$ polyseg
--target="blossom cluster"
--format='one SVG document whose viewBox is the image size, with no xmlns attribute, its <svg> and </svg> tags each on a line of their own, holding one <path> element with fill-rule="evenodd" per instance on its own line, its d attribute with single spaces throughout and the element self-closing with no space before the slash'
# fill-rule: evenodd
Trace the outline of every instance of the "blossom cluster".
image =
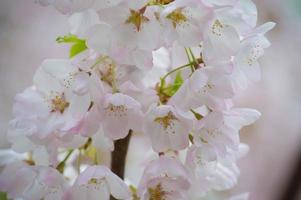
<svg viewBox="0 0 301 200">
<path fill-rule="evenodd" d="M 248 146 L 240 142 L 239 133 L 240 129 L 255 122 L 261 115 L 257 110 L 246 108 L 236 108 L 233 103 L 233 98 L 254 82 L 260 80 L 260 68 L 258 60 L 270 44 L 264 35 L 275 26 L 271 21 L 256 28 L 257 12 L 256 7 L 251 0 L 76 0 L 72 1 L 50 0 L 37 0 L 40 4 L 53 6 L 64 14 L 69 15 L 70 35 L 57 38 L 57 42 L 73 44 L 70 54 L 71 59 L 49 59 L 44 61 L 35 73 L 32 86 L 16 96 L 13 111 L 14 118 L 10 122 L 7 138 L 11 143 L 12 150 L 19 153 L 26 153 L 26 159 L 7 163 L 0 176 L 0 190 L 6 192 L 9 198 L 17 199 L 74 200 L 114 199 L 153 200 L 196 200 L 204 198 L 210 191 L 222 191 L 232 188 L 237 182 L 239 171 L 236 161 L 248 151 Z M 88 158 L 97 157 L 97 152 L 114 152 L 114 141 L 121 140 L 132 135 L 145 135 L 149 140 L 157 158 L 147 163 L 139 185 L 130 185 L 96 160 L 88 162 Z M 78 163 L 68 163 L 79 170 L 76 178 L 66 175 L 67 162 L 70 156 L 75 156 Z M 247 199 L 249 195 L 243 194 L 229 199 L 242 200 Z"/>
</svg>

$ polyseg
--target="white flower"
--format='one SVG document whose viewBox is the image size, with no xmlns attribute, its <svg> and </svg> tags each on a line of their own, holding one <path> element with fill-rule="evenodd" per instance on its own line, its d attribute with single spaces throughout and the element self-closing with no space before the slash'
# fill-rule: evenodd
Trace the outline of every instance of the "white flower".
<svg viewBox="0 0 301 200">
<path fill-rule="evenodd" d="M 110 171 L 111 170 L 104 166 L 89 166 L 85 171 L 80 174 L 72 187 L 66 194 L 64 199 L 75 200 L 99 200 L 97 199 L 110 200 L 110 194 L 112 194 L 115 198 L 120 199 L 126 199 L 130 197 L 130 192 L 128 188 L 124 182 L 116 175 Z"/>
<path fill-rule="evenodd" d="M 270 46 L 270 42 L 266 38 L 264 35 L 265 33 L 274 28 L 275 24 L 270 22 L 259 27 L 247 35 L 247 37 L 242 41 L 241 46 L 235 58 L 234 59 L 234 63 L 233 80 L 237 88 L 245 89 L 251 82 L 255 82 L 261 80 L 261 71 L 260 66 L 258 61 L 260 57 L 264 55 L 264 49 Z"/>
<path fill-rule="evenodd" d="M 192 123 L 190 119 L 179 112 L 173 107 L 166 105 L 160 106 L 155 106 L 149 110 L 146 114 L 145 121 L 145 127 L 144 131 L 150 138 L 152 143 L 153 149 L 157 152 L 164 152 L 170 150 L 181 150 L 185 148 L 189 145 L 189 136 L 188 138 L 189 133 L 192 128 Z"/>
<path fill-rule="evenodd" d="M 214 67 L 206 66 L 205 68 L 199 69 L 195 71 L 189 79 L 187 79 L 179 90 L 170 100 L 170 104 L 174 105 L 177 107 L 186 111 L 197 108 L 203 105 L 205 105 L 214 110 L 216 109 L 219 110 L 225 108 L 226 104 L 225 99 L 232 98 L 234 94 L 233 88 L 228 72 L 223 69 L 225 67 Z"/>
<path fill-rule="evenodd" d="M 9 197 L 13 198 L 32 199 L 43 199 L 47 200 L 58 199 L 62 199 L 65 191 L 67 187 L 67 184 L 64 178 L 59 172 L 52 168 L 47 167 L 33 166 L 29 166 L 21 162 L 17 162 L 7 166 L 3 171 L 0 176 L 0 189 L 8 193 Z"/>
<path fill-rule="evenodd" d="M 213 146 L 216 150 L 219 155 L 225 155 L 230 148 L 235 151 L 238 150 L 239 145 L 240 141 L 239 136 L 239 130 L 244 126 L 250 125 L 256 121 L 260 117 L 260 113 L 258 111 L 250 109 L 244 109 L 237 108 L 222 112 L 218 111 L 214 111 L 205 116 L 202 120 L 197 123 L 196 128 L 194 132 L 194 140 L 196 144 L 209 144 Z"/>
<path fill-rule="evenodd" d="M 101 108 L 102 118 L 101 122 L 103 127 L 104 133 L 109 137 L 114 140 L 119 139 L 126 137 L 130 130 L 137 131 L 142 131 L 142 119 L 143 115 L 141 111 L 141 104 L 131 97 L 120 93 L 115 94 L 107 94 L 107 95 Z"/>
<path fill-rule="evenodd" d="M 241 145 L 238 151 L 230 151 L 227 155 L 222 157 L 218 155 L 214 147 L 209 144 L 203 144 L 200 146 L 192 146 L 188 151 L 186 159 L 186 165 L 192 174 L 193 179 L 192 186 L 189 191 L 190 199 L 198 199 L 206 195 L 209 191 L 214 190 L 221 191 L 229 189 L 233 187 L 237 182 L 238 177 L 240 172 L 236 164 L 236 160 L 245 154 L 245 146 Z"/>
<path fill-rule="evenodd" d="M 203 4 L 202 1 L 184 0 L 176 0 L 169 4 L 168 4 L 166 8 L 162 11 L 161 18 L 163 25 L 166 26 L 165 31 L 166 37 L 170 42 L 171 45 L 175 39 L 177 41 L 183 46 L 186 47 L 198 46 L 201 42 L 203 38 L 203 32 L 212 17 L 212 9 Z"/>
<path fill-rule="evenodd" d="M 188 200 L 187 195 L 187 191 L 190 186 L 190 183 L 188 171 L 185 168 L 177 159 L 162 156 L 156 160 L 150 162 L 148 166 L 146 167 L 140 183 L 138 189 L 138 194 L 142 200 L 164 199 L 169 200 Z"/>
</svg>

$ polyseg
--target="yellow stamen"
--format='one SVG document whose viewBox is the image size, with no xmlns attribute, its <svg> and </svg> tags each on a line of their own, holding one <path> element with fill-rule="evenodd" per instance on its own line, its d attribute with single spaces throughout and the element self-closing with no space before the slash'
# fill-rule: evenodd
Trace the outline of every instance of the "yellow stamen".
<svg viewBox="0 0 301 200">
<path fill-rule="evenodd" d="M 166 200 L 166 193 L 163 189 L 161 185 L 162 184 L 158 184 L 155 188 L 149 188 L 148 191 L 150 196 L 149 200 Z"/>
<path fill-rule="evenodd" d="M 166 16 L 167 19 L 171 20 L 172 23 L 175 29 L 179 24 L 180 24 L 187 21 L 188 20 L 186 16 L 183 13 L 183 9 L 179 8 L 175 10 Z"/>
<path fill-rule="evenodd" d="M 177 119 L 174 114 L 170 111 L 169 111 L 167 115 L 163 117 L 159 117 L 154 120 L 156 122 L 160 124 L 165 128 L 163 129 L 166 129 L 171 126 L 173 125 L 173 121 L 176 120 L 177 120 Z"/>
<path fill-rule="evenodd" d="M 66 110 L 65 109 L 69 107 L 70 103 L 66 101 L 64 94 L 60 95 L 56 95 L 52 100 L 51 98 L 52 110 L 50 111 L 54 112 L 58 112 L 62 113 Z"/>
<path fill-rule="evenodd" d="M 143 15 L 145 11 L 145 8 L 137 11 L 131 9 L 130 12 L 131 13 L 129 17 L 128 18 L 125 23 L 128 24 L 133 24 L 136 28 L 138 32 L 142 29 L 141 28 L 142 24 L 149 21 L 149 19 Z"/>
</svg>

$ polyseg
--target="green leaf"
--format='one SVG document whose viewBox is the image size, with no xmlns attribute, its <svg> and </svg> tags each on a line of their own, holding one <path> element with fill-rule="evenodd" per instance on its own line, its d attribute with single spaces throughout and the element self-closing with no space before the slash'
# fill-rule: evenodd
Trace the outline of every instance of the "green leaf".
<svg viewBox="0 0 301 200">
<path fill-rule="evenodd" d="M 70 58 L 71 58 L 84 51 L 88 48 L 87 47 L 85 43 L 86 42 L 82 42 L 78 43 L 75 43 L 70 49 Z"/>
<path fill-rule="evenodd" d="M 184 81 L 181 74 L 181 71 L 178 71 L 175 78 L 174 83 L 174 89 L 177 91 L 182 85 Z"/>
<path fill-rule="evenodd" d="M 7 194 L 3 192 L 0 192 L 0 200 L 7 200 Z"/>
<path fill-rule="evenodd" d="M 79 39 L 76 35 L 68 34 L 70 35 L 62 36 L 57 37 L 56 42 L 61 43 L 76 43 L 81 41 L 85 41 L 81 39 Z"/>
<path fill-rule="evenodd" d="M 178 71 L 174 80 L 173 84 L 169 84 L 168 87 L 164 88 L 164 93 L 169 96 L 171 97 L 172 96 L 177 92 L 182 85 L 184 81 L 183 79 L 180 71 Z"/>
<path fill-rule="evenodd" d="M 86 50 L 87 49 L 86 42 L 85 40 L 79 38 L 75 35 L 70 34 L 68 35 L 59 37 L 55 40 L 59 43 L 67 43 L 72 44 L 69 55 L 70 57 L 71 58 Z"/>
</svg>

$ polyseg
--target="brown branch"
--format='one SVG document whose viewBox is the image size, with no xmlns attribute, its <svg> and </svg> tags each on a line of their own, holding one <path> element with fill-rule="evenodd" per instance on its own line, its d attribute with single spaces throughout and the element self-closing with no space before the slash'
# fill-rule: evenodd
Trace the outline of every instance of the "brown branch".
<svg viewBox="0 0 301 200">
<path fill-rule="evenodd" d="M 116 140 L 114 143 L 114 150 L 111 155 L 111 169 L 113 173 L 114 173 L 122 179 L 124 179 L 125 168 L 126 162 L 126 158 L 129 145 L 131 136 L 132 134 L 132 130 L 130 130 L 128 135 L 124 138 L 119 140 Z M 115 198 L 111 196 L 111 200 L 115 200 Z"/>
</svg>

